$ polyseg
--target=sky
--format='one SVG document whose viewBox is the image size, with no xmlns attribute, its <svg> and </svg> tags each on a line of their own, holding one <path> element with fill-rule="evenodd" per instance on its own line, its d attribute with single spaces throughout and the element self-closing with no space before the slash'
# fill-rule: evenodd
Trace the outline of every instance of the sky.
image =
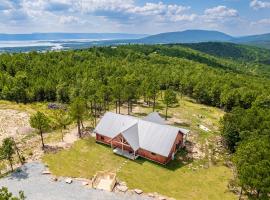
<svg viewBox="0 0 270 200">
<path fill-rule="evenodd" d="M 236 36 L 266 33 L 270 32 L 270 0 L 166 0 L 86 0 L 0 0 L 0 33 L 21 33 L 44 32 L 81 32 L 93 33 L 106 32 L 152 34 L 175 31 L 181 31 L 189 29 L 197 29 L 216 30 Z"/>
</svg>

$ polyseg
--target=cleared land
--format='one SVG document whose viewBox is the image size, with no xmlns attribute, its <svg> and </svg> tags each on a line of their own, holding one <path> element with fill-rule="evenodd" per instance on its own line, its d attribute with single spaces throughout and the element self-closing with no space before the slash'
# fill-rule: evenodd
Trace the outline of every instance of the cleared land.
<svg viewBox="0 0 270 200">
<path fill-rule="evenodd" d="M 22 167 L 20 171 L 11 174 L 4 178 L 0 179 L 0 187 L 3 186 L 8 187 L 12 193 L 17 195 L 20 190 L 24 191 L 27 200 L 45 200 L 43 199 L 54 200 L 92 200 L 139 200 L 146 199 L 141 197 L 137 195 L 120 194 L 116 194 L 99 190 L 92 189 L 82 186 L 82 182 L 78 180 L 73 180 L 72 184 L 66 184 L 64 178 L 61 178 L 57 181 L 52 181 L 52 176 L 48 175 L 42 175 L 42 171 L 46 169 L 43 164 L 37 162 L 32 163 L 28 163 Z"/>
<path fill-rule="evenodd" d="M 190 139 L 192 143 L 198 143 L 197 151 L 201 151 L 202 155 L 199 159 L 192 159 L 189 154 L 182 152 L 178 153 L 177 159 L 165 167 L 140 158 L 134 162 L 121 157 L 114 155 L 109 147 L 95 143 L 94 137 L 78 141 L 68 150 L 64 150 L 54 154 L 48 154 L 43 157 L 43 161 L 47 164 L 52 172 L 58 176 L 66 176 L 92 178 L 97 171 L 116 171 L 119 179 L 126 182 L 130 189 L 138 188 L 148 192 L 157 192 L 164 195 L 178 199 L 184 199 L 193 200 L 197 199 L 206 200 L 211 200 L 222 199 L 227 200 L 237 199 L 237 197 L 227 189 L 228 182 L 232 175 L 231 170 L 223 165 L 224 157 L 222 152 L 216 153 L 217 149 L 218 127 L 219 119 L 224 113 L 218 109 L 198 104 L 187 98 L 182 98 L 179 103 L 181 105 L 169 109 L 170 123 L 179 126 L 186 127 L 192 130 L 192 135 Z M 134 108 L 134 115 L 142 116 L 152 111 L 145 104 Z M 197 126 L 201 124 L 207 126 L 212 132 L 204 132 Z M 164 107 L 160 101 L 156 109 L 163 113 Z M 126 113 L 126 108 L 122 107 L 122 112 Z"/>
</svg>

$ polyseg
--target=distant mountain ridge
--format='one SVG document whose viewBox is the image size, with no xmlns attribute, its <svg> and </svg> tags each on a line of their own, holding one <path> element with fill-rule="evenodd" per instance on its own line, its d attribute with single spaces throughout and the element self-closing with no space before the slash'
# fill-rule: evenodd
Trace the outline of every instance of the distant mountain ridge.
<svg viewBox="0 0 270 200">
<path fill-rule="evenodd" d="M 17 52 L 42 51 L 51 50 L 60 47 L 64 49 L 78 49 L 87 48 L 95 46 L 110 46 L 114 45 L 137 44 L 177 44 L 181 43 L 185 44 L 211 42 L 218 42 L 250 45 L 270 49 L 270 34 L 252 35 L 248 36 L 236 37 L 217 31 L 205 30 L 185 30 L 187 31 L 162 33 L 154 35 L 136 34 L 114 33 L 43 33 L 21 34 L 0 34 L 0 52 Z M 29 40 L 52 41 L 53 44 L 47 44 L 47 43 L 29 46 L 27 46 Z M 228 50 L 233 51 L 232 46 L 227 46 L 222 43 L 222 48 L 226 48 Z M 8 42 L 11 41 L 19 41 L 18 45 L 15 47 Z M 213 49 L 218 48 L 218 45 L 214 44 Z M 21 42 L 27 43 L 23 46 Z M 85 41 L 77 41 L 79 40 L 87 40 Z"/>
<path fill-rule="evenodd" d="M 145 34 L 136 34 L 116 33 L 40 33 L 20 34 L 6 34 L 0 33 L 0 41 L 17 41 L 38 40 L 62 40 L 83 39 L 88 39 L 97 40 L 108 39 L 112 40 L 125 39 L 138 39 L 148 36 Z"/>
<path fill-rule="evenodd" d="M 146 37 L 138 41 L 141 41 L 145 43 L 195 43 L 200 42 L 219 41 L 229 41 L 233 39 L 233 37 L 227 34 L 217 31 L 197 30 L 185 30 L 187 31 L 177 32 L 173 32 L 163 33 Z"/>
<path fill-rule="evenodd" d="M 270 33 L 267 34 L 255 35 L 236 37 L 217 31 L 199 30 L 185 30 L 187 31 L 176 32 L 172 32 L 162 33 L 155 35 L 148 36 L 144 38 L 133 41 L 133 43 L 156 44 L 182 43 L 191 43 L 212 42 L 228 42 L 240 44 L 247 44 L 255 46 L 269 48 L 270 50 Z"/>
</svg>

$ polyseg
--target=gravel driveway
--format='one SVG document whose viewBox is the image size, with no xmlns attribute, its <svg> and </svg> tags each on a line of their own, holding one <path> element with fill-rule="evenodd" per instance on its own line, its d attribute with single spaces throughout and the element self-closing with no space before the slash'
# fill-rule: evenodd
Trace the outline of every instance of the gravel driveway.
<svg viewBox="0 0 270 200">
<path fill-rule="evenodd" d="M 50 175 L 42 175 L 42 171 L 45 171 L 45 166 L 41 163 L 35 162 L 26 164 L 22 167 L 20 172 L 16 172 L 4 178 L 0 179 L 0 187 L 4 186 L 9 188 L 10 192 L 17 195 L 20 190 L 24 191 L 25 194 L 28 200 L 91 200 L 138 200 L 147 199 L 137 195 L 117 194 L 94 189 L 90 189 L 83 187 L 79 181 L 75 181 L 71 184 L 66 184 L 64 179 L 60 179 L 60 180 L 56 182 L 52 181 Z"/>
</svg>

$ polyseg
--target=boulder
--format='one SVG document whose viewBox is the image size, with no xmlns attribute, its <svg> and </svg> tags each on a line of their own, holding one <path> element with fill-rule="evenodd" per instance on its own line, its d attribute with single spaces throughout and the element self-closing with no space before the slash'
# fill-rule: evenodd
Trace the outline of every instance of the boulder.
<svg viewBox="0 0 270 200">
<path fill-rule="evenodd" d="M 163 196 L 159 196 L 158 199 L 159 200 L 167 200 L 167 198 Z"/>
<path fill-rule="evenodd" d="M 50 175 L 52 173 L 50 171 L 46 170 L 42 171 L 42 174 L 45 175 Z"/>
<path fill-rule="evenodd" d="M 57 180 L 58 182 L 58 178 L 54 176 L 51 178 L 51 180 L 56 182 Z"/>
<path fill-rule="evenodd" d="M 126 186 L 127 185 L 126 182 L 119 182 L 119 185 L 122 186 Z"/>
<path fill-rule="evenodd" d="M 142 190 L 138 189 L 134 189 L 134 192 L 138 194 L 142 194 L 144 192 Z"/>
<path fill-rule="evenodd" d="M 152 198 L 156 197 L 154 196 L 156 195 L 152 193 L 148 193 L 148 196 Z"/>
<path fill-rule="evenodd" d="M 84 186 L 88 186 L 89 184 L 89 182 L 85 181 L 83 181 L 82 184 Z"/>
<path fill-rule="evenodd" d="M 119 185 L 118 184 L 117 189 L 122 192 L 126 192 L 128 189 L 128 187 L 123 185 Z"/>
<path fill-rule="evenodd" d="M 68 184 L 71 184 L 73 180 L 71 178 L 67 178 L 66 180 L 65 178 L 65 182 Z"/>
</svg>

